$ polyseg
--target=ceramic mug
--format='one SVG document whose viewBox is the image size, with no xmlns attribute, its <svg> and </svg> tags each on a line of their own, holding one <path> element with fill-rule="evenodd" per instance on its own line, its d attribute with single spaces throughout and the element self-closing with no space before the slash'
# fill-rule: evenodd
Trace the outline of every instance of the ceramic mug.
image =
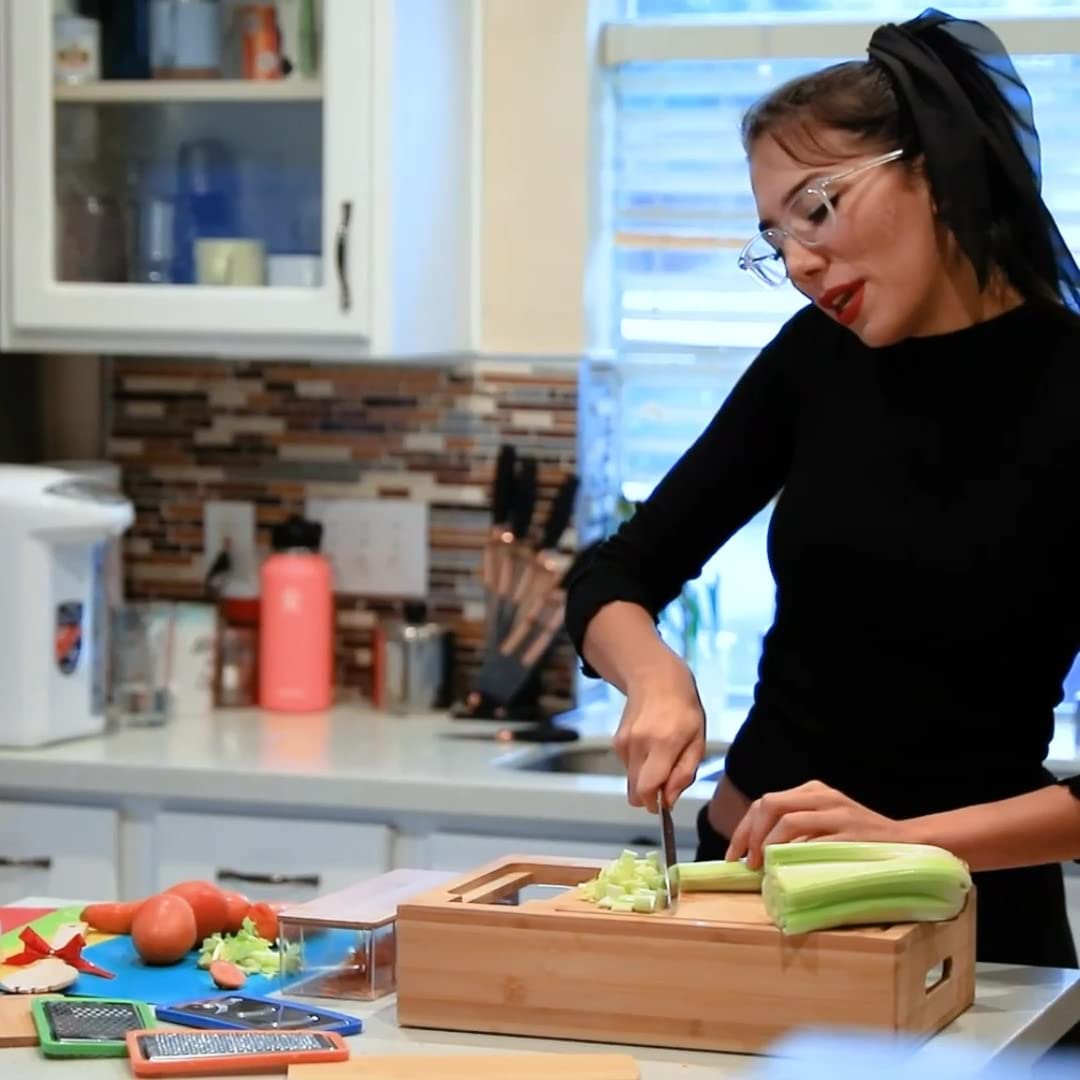
<svg viewBox="0 0 1080 1080">
<path fill-rule="evenodd" d="M 195 242 L 196 281 L 202 285 L 231 286 L 261 286 L 265 284 L 265 258 L 263 244 L 257 240 L 241 238 L 203 238 Z"/>
<path fill-rule="evenodd" d="M 307 254 L 274 254 L 267 258 L 267 282 L 270 286 L 314 288 L 322 285 L 322 261 L 320 256 Z"/>
</svg>

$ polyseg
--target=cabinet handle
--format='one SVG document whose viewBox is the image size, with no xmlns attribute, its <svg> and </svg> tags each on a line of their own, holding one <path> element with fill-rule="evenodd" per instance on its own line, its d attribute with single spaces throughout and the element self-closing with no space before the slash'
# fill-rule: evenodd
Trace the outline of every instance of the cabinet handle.
<svg viewBox="0 0 1080 1080">
<path fill-rule="evenodd" d="M 351 310 L 351 293 L 348 268 L 348 245 L 351 225 L 352 203 L 349 199 L 341 203 L 341 218 L 336 237 L 336 262 L 339 282 L 340 300 L 340 307 L 343 312 Z"/>
<path fill-rule="evenodd" d="M 659 846 L 659 842 L 655 837 L 641 836 L 637 836 L 628 841 L 627 846 L 635 849 L 644 847 L 649 848 L 654 848 Z"/>
<path fill-rule="evenodd" d="M 0 867 L 6 867 L 22 869 L 38 869 L 49 870 L 52 866 L 52 861 L 51 857 L 39 857 L 17 858 L 0 856 Z"/>
<path fill-rule="evenodd" d="M 220 882 L 232 881 L 253 884 L 282 885 L 303 885 L 318 888 L 321 882 L 321 876 L 317 874 L 304 874 L 292 875 L 257 873 L 248 873 L 227 869 L 219 869 L 216 873 L 216 880 Z"/>
</svg>

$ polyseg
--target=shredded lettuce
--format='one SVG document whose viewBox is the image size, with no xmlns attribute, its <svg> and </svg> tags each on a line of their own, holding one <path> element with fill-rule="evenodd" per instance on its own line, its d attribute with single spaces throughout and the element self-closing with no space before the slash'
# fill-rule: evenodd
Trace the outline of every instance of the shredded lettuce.
<svg viewBox="0 0 1080 1080">
<path fill-rule="evenodd" d="M 281 967 L 281 951 L 256 933 L 254 925 L 250 919 L 245 918 L 239 931 L 234 934 L 224 935 L 218 932 L 203 941 L 198 962 L 198 967 L 206 969 L 216 960 L 230 961 L 247 974 L 270 976 L 278 974 Z M 297 946 L 282 942 L 281 947 L 285 952 L 285 971 L 296 971 L 299 965 L 299 952 Z"/>
</svg>

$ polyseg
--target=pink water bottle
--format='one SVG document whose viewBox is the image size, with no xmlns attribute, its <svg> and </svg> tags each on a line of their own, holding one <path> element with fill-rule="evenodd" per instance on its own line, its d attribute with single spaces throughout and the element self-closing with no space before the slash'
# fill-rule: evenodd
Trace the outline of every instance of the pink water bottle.
<svg viewBox="0 0 1080 1080">
<path fill-rule="evenodd" d="M 330 565 L 319 552 L 322 536 L 322 525 L 294 516 L 272 530 L 273 553 L 261 568 L 260 659 L 260 705 L 267 710 L 296 713 L 325 710 L 333 703 L 333 589 Z"/>
</svg>

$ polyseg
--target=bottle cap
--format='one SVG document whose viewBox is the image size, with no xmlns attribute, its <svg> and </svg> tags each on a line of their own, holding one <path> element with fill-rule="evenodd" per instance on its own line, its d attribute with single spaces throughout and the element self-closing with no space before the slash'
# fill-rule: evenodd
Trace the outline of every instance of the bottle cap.
<svg viewBox="0 0 1080 1080">
<path fill-rule="evenodd" d="M 416 600 L 406 601 L 404 605 L 404 619 L 407 624 L 412 625 L 421 625 L 427 621 L 427 605 L 424 601 Z"/>
<path fill-rule="evenodd" d="M 323 526 L 317 522 L 307 520 L 298 515 L 292 515 L 286 521 L 275 526 L 271 533 L 271 544 L 275 551 L 302 549 L 318 552 L 321 545 Z"/>
</svg>

